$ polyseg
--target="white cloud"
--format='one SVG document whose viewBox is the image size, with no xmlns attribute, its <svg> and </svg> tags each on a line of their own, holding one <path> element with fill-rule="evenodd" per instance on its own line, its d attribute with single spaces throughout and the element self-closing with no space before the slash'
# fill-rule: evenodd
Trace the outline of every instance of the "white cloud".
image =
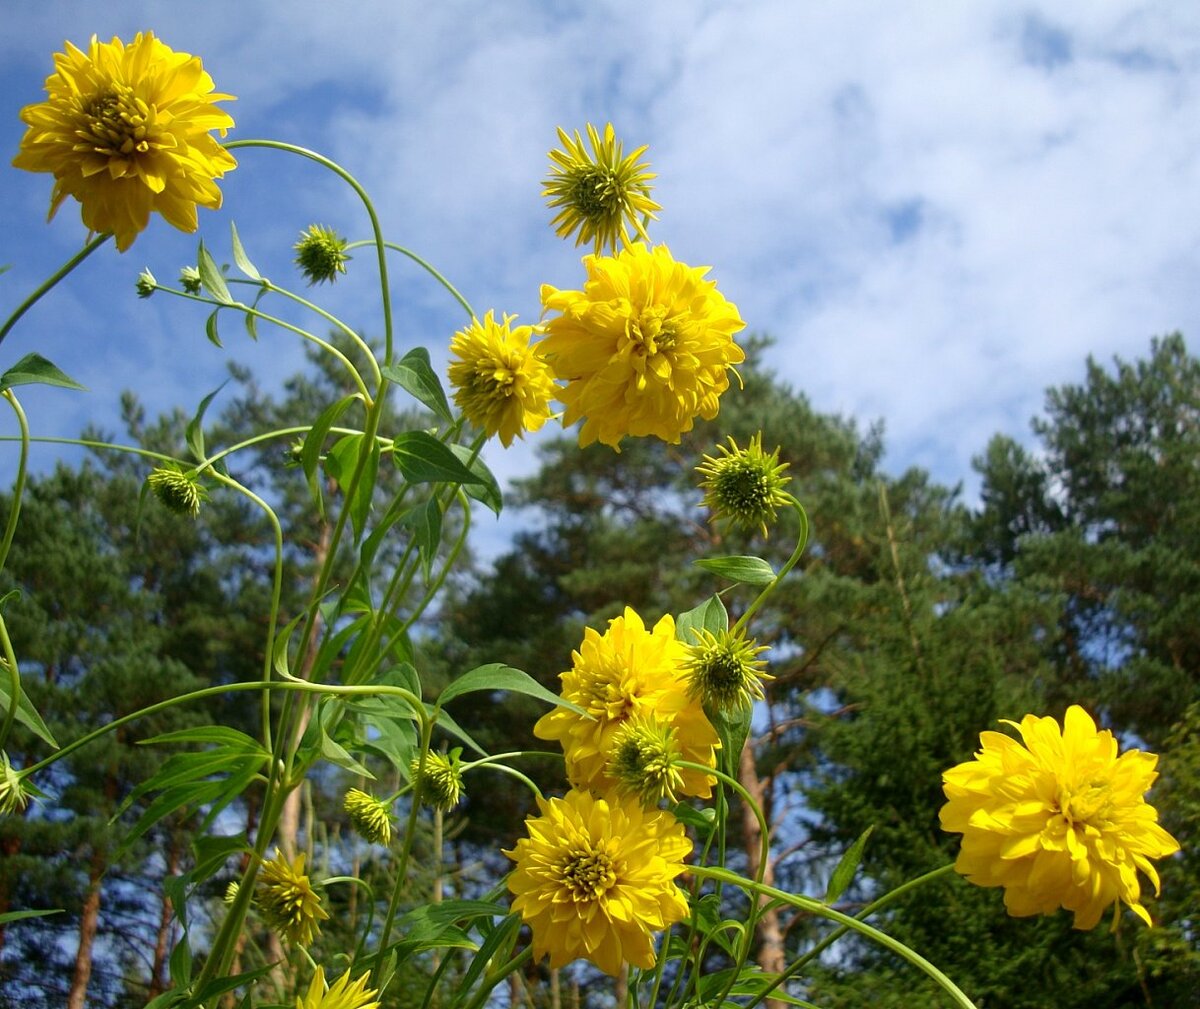
<svg viewBox="0 0 1200 1009">
<path fill-rule="evenodd" d="M 92 5 L 65 3 L 21 12 L 0 44 L 11 124 L 19 104 L 36 98 L 36 83 L 14 92 L 14 72 L 44 74 L 60 41 L 151 26 L 172 45 L 203 54 L 219 85 L 238 94 L 239 134 L 273 134 L 327 151 L 352 169 L 374 194 L 390 236 L 428 256 L 477 306 L 536 317 L 538 285 L 575 283 L 578 252 L 553 240 L 539 192 L 554 128 L 613 119 L 631 145 L 649 142 L 665 213 L 653 233 L 689 262 L 705 263 L 751 326 L 779 338 L 772 362 L 819 407 L 888 422 L 891 466 L 921 463 L 949 482 L 968 476 L 968 462 L 995 430 L 1022 435 L 1046 385 L 1079 379 L 1085 354 L 1140 356 L 1153 333 L 1200 330 L 1194 290 L 1200 261 L 1200 7 L 1115 2 L 1016 7 L 1000 2 L 960 5 L 799 4 L 785 0 L 733 3 L 437 4 L 214 3 L 200 19 L 187 8 L 144 1 L 96 26 Z M 325 218 L 361 235 L 366 225 L 351 196 L 313 170 L 265 152 L 245 152 L 227 187 L 229 213 L 282 277 L 296 230 Z M 429 344 L 436 360 L 462 315 L 452 301 L 399 259 L 392 266 L 402 341 Z M 24 202 L 45 197 L 45 179 L 22 179 L 0 202 L 0 224 L 37 246 L 9 287 L 44 274 L 78 235 L 62 223 L 43 235 Z M 194 321 L 184 327 L 163 316 L 173 352 L 143 352 L 162 399 L 202 396 L 186 370 L 214 360 Z M 105 288 L 131 282 L 142 262 L 182 261 L 193 240 L 160 230 L 93 269 Z M 381 323 L 371 301 L 368 254 L 358 254 L 359 278 L 322 293 L 351 323 L 376 334 Z M 137 357 L 103 334 L 95 371 L 132 380 Z M 143 312 L 123 304 L 105 309 L 137 348 L 158 337 Z M 300 360 L 298 351 L 259 362 L 280 372 Z M 514 473 L 533 463 L 528 452 L 495 462 Z M 77 305 L 61 317 L 82 330 L 92 318 Z M 67 370 L 77 345 L 49 338 Z M 203 225 L 224 242 L 224 221 L 209 213 Z M 0 126 L 14 147 L 20 127 Z"/>
</svg>

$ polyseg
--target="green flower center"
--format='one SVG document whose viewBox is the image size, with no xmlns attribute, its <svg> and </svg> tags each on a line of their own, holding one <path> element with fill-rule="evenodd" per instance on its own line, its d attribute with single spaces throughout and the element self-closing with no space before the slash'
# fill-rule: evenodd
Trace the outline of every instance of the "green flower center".
<svg viewBox="0 0 1200 1009">
<path fill-rule="evenodd" d="M 113 83 L 107 91 L 82 100 L 80 121 L 76 132 L 79 142 L 74 149 L 81 152 L 92 151 L 126 159 L 136 153 L 144 153 L 150 150 L 150 132 L 154 118 L 150 107 L 133 93 L 133 89 L 126 85 Z"/>
<path fill-rule="evenodd" d="M 602 853 L 583 850 L 570 853 L 560 866 L 560 879 L 570 892 L 574 900 L 581 902 L 596 900 L 603 896 L 616 882 L 616 873 L 611 859 Z"/>
<path fill-rule="evenodd" d="M 1093 780 L 1075 788 L 1066 787 L 1061 790 L 1059 796 L 1059 807 L 1063 816 L 1072 824 L 1084 824 L 1099 827 L 1109 822 L 1111 818 L 1112 803 L 1110 782 L 1103 780 Z"/>
<path fill-rule="evenodd" d="M 583 217 L 594 222 L 620 217 L 625 203 L 623 183 L 619 176 L 611 170 L 598 165 L 590 165 L 573 172 L 569 184 L 569 195 L 572 206 Z"/>
</svg>

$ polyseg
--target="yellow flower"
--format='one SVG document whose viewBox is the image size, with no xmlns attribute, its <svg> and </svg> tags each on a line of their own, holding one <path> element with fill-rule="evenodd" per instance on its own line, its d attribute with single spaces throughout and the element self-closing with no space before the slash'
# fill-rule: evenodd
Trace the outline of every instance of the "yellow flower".
<svg viewBox="0 0 1200 1009">
<path fill-rule="evenodd" d="M 606 247 L 615 253 L 620 243 L 630 237 L 626 225 L 645 241 L 649 241 L 641 216 L 653 219 L 661 206 L 649 198 L 651 188 L 649 182 L 656 174 L 647 171 L 648 165 L 638 160 L 648 148 L 643 145 L 624 157 L 622 143 L 616 140 L 613 125 L 607 124 L 602 137 L 590 122 L 586 128 L 592 151 L 589 155 L 578 131 L 572 137 L 559 127 L 557 133 L 564 149 L 550 151 L 551 171 L 542 194 L 551 209 L 561 208 L 552 222 L 558 236 L 564 238 L 577 231 L 576 246 L 593 241 L 596 254 Z"/>
<path fill-rule="evenodd" d="M 308 946 L 319 932 L 319 922 L 329 917 L 312 887 L 309 878 L 304 872 L 305 855 L 301 852 L 290 864 L 278 849 L 273 859 L 263 863 L 256 890 L 257 905 L 263 918 L 272 929 L 298 944 Z"/>
<path fill-rule="evenodd" d="M 739 448 L 734 438 L 729 436 L 729 448 L 718 444 L 719 456 L 704 456 L 704 460 L 696 469 L 704 478 L 700 486 L 704 493 L 704 504 L 711 512 L 713 521 L 724 521 L 748 531 L 758 529 L 766 536 L 779 508 L 788 502 L 784 488 L 791 478 L 783 475 L 789 464 L 778 462 L 778 447 L 769 455 L 762 450 L 762 436 L 760 432 L 753 436 L 745 449 Z"/>
<path fill-rule="evenodd" d="M 537 431 L 550 416 L 550 402 L 555 392 L 552 373 L 542 357 L 539 345 L 530 346 L 532 326 L 509 327 L 515 316 L 504 315 L 502 324 L 495 323 L 493 312 L 489 311 L 482 322 L 474 318 L 468 327 L 455 334 L 449 347 L 454 358 L 449 366 L 449 378 L 456 391 L 453 399 L 470 422 L 485 431 L 489 437 L 498 435 L 505 448 L 525 431 Z"/>
<path fill-rule="evenodd" d="M 222 197 L 214 181 L 237 166 L 235 160 L 209 133 L 216 129 L 223 136 L 234 120 L 213 102 L 232 100 L 232 96 L 213 92 L 213 82 L 197 57 L 173 51 L 148 31 L 126 45 L 117 38 L 101 44 L 94 35 L 86 53 L 67 42 L 63 53 L 55 53 L 56 72 L 46 79 L 47 101 L 24 107 L 19 116 L 28 127 L 13 163 L 18 168 L 54 174 L 50 218 L 69 195 L 81 202 L 83 223 L 93 232 L 114 233 L 118 249 L 124 251 L 147 225 L 151 211 L 156 211 L 178 229 L 191 233 L 197 226 L 196 205 L 219 209 Z"/>
<path fill-rule="evenodd" d="M 369 842 L 386 846 L 391 842 L 391 818 L 387 805 L 366 792 L 356 788 L 350 788 L 345 796 L 343 806 L 355 830 Z"/>
<path fill-rule="evenodd" d="M 1167 857 L 1180 849 L 1174 838 L 1157 824 L 1157 812 L 1143 797 L 1156 777 L 1156 755 L 1132 749 L 1118 756 L 1118 745 L 1110 730 L 1097 731 L 1094 721 L 1079 705 L 1068 708 L 1062 731 L 1054 718 L 1026 715 L 1019 725 L 1010 722 L 1021 734 L 1025 745 L 1000 732 L 982 732 L 976 757 L 943 773 L 944 790 L 948 801 L 939 814 L 943 829 L 964 834 L 955 869 L 977 885 L 1005 887 L 1005 907 L 1014 917 L 1053 913 L 1060 907 L 1074 912 L 1074 928 L 1093 928 L 1107 908 L 1121 900 L 1149 925 L 1150 917 L 1140 902 L 1139 870 L 1159 889 L 1159 877 L 1150 859 Z"/>
<path fill-rule="evenodd" d="M 512 905 L 532 930 L 533 954 L 536 960 L 548 953 L 552 970 L 584 956 L 609 975 L 617 975 L 626 961 L 645 970 L 655 964 L 654 934 L 680 920 L 687 914 L 686 900 L 674 880 L 685 868 L 683 861 L 693 849 L 681 825 L 671 814 L 657 810 L 644 811 L 635 799 L 621 800 L 600 798 L 583 791 L 572 791 L 563 799 L 538 800 L 542 816 L 525 820 L 529 837 L 518 840 L 514 850 L 503 852 L 517 864 L 507 883 L 515 898 Z"/>
<path fill-rule="evenodd" d="M 634 609 L 626 607 L 623 614 L 611 620 L 603 635 L 588 627 L 580 649 L 572 654 L 573 668 L 560 674 L 562 697 L 584 709 L 586 716 L 560 707 L 540 718 L 533 731 L 539 739 L 559 741 L 564 751 L 568 775 L 573 787 L 609 791 L 618 783 L 607 768 L 622 725 L 634 716 L 653 715 L 660 725 L 673 730 L 673 741 L 681 758 L 714 768 L 719 739 L 699 704 L 689 697 L 683 666 L 688 650 L 675 636 L 674 619 L 667 614 L 649 632 Z M 692 770 L 680 770 L 680 794 L 709 797 L 715 777 Z"/>
<path fill-rule="evenodd" d="M 323 968 L 317 967 L 307 993 L 304 999 L 297 998 L 296 1009 L 378 1009 L 381 1004 L 376 998 L 378 990 L 366 988 L 370 972 L 364 972 L 351 983 L 349 970 L 330 985 L 326 985 Z"/>
<path fill-rule="evenodd" d="M 592 255 L 583 258 L 588 277 L 582 291 L 560 290 L 545 284 L 541 290 L 543 313 L 560 312 L 545 323 L 546 338 L 540 345 L 557 378 L 568 383 L 556 396 L 565 406 L 564 427 L 583 419 L 579 440 L 582 447 L 597 441 L 617 448 L 622 437 L 653 435 L 670 443 L 679 443 L 681 434 L 691 429 L 697 416 L 710 420 L 718 414 L 719 398 L 729 386 L 728 370 L 745 357 L 731 336 L 745 326 L 735 306 L 717 292 L 715 282 L 703 279 L 708 268 L 694 268 L 675 261 L 665 245 L 649 249 L 638 242 L 611 258 Z"/>
</svg>

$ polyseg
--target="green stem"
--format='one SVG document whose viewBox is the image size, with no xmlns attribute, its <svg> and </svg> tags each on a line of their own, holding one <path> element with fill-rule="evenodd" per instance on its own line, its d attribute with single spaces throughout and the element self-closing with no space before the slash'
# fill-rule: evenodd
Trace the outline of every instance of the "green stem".
<svg viewBox="0 0 1200 1009">
<path fill-rule="evenodd" d="M 3 618 L 0 615 L 0 646 L 3 650 L 4 662 L 8 669 L 11 698 L 0 733 L 0 752 L 4 748 L 14 725 L 22 692 L 20 676 L 16 658 Z"/>
<path fill-rule="evenodd" d="M 370 220 L 376 248 L 380 277 L 385 336 L 385 364 L 391 364 L 393 355 L 393 323 L 387 269 L 385 243 L 377 215 L 369 196 L 359 182 L 348 172 L 335 162 L 311 150 L 283 142 L 257 139 L 234 140 L 224 145 L 228 151 L 243 147 L 255 147 L 278 150 L 298 155 L 313 161 L 329 169 L 342 178 L 352 187 L 362 200 Z"/>
<path fill-rule="evenodd" d="M 422 706 L 420 714 L 421 732 L 417 771 L 413 778 L 414 786 L 410 801 L 410 808 L 396 876 L 379 943 L 379 956 L 372 970 L 372 986 L 379 988 L 380 980 L 379 974 L 397 913 L 401 894 L 407 882 L 408 863 L 414 838 L 417 818 L 421 805 L 419 783 L 425 770 L 434 724 L 434 720 L 428 717 Z"/>
<path fill-rule="evenodd" d="M 0 329 L 0 343 L 3 340 L 23 315 L 60 281 L 112 236 L 106 233 L 93 238 L 77 253 L 29 295 L 8 318 Z"/>
<path fill-rule="evenodd" d="M 849 916 L 813 898 L 790 894 L 776 888 L 749 881 L 725 868 L 716 866 L 692 866 L 691 870 L 695 875 L 718 882 L 724 882 L 747 891 L 836 922 L 889 950 L 920 969 L 948 994 L 961 1009 L 977 1009 L 970 999 L 940 970 L 915 951 L 887 934 L 855 918 Z"/>
<path fill-rule="evenodd" d="M 770 994 L 789 979 L 795 976 L 810 962 L 849 931 L 849 927 L 843 925 L 833 931 L 820 942 L 794 961 L 766 988 L 751 999 L 743 1009 L 751 1009 L 770 996 Z M 859 920 L 865 920 L 906 893 L 926 883 L 952 872 L 954 868 L 953 864 L 948 864 L 907 882 L 895 888 L 864 907 L 854 917 Z"/>
<path fill-rule="evenodd" d="M 12 506 L 7 520 L 2 542 L 0 542 L 0 571 L 4 568 L 17 526 L 26 479 L 30 437 L 27 418 L 16 396 L 11 389 L 5 389 L 2 394 L 12 407 L 16 415 L 20 431 L 21 448 L 12 499 Z"/>
<path fill-rule="evenodd" d="M 495 971 L 486 975 L 465 1009 L 480 1009 L 496 986 L 505 978 L 522 967 L 532 958 L 532 946 L 526 946 L 519 954 Z"/>
<path fill-rule="evenodd" d="M 763 589 L 730 630 L 731 636 L 736 636 L 746 625 L 754 614 L 766 601 L 799 560 L 807 544 L 810 528 L 807 514 L 802 504 L 795 498 L 788 494 L 789 502 L 796 510 L 799 520 L 799 531 L 797 544 L 792 554 L 783 567 Z"/>
<path fill-rule="evenodd" d="M 471 319 L 475 319 L 475 314 L 469 303 L 444 275 L 418 254 L 395 243 L 385 241 L 383 245 L 387 248 L 405 255 L 418 264 L 437 280 L 458 302 Z M 374 243 L 370 241 L 358 241 L 346 244 L 346 251 Z"/>
</svg>

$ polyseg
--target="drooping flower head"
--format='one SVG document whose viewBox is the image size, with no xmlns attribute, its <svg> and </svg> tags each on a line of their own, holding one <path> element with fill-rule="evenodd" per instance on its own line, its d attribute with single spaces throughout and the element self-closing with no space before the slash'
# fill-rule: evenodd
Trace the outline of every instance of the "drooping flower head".
<svg viewBox="0 0 1200 1009">
<path fill-rule="evenodd" d="M 461 801 L 463 790 L 463 775 L 461 765 L 461 748 L 456 748 L 447 754 L 430 751 L 426 753 L 423 768 L 419 759 L 413 758 L 409 769 L 413 779 L 415 792 L 419 799 L 445 812 L 451 811 Z"/>
<path fill-rule="evenodd" d="M 715 282 L 704 279 L 708 268 L 694 268 L 674 260 L 665 245 L 650 249 L 638 242 L 614 256 L 584 256 L 587 279 L 582 291 L 562 290 L 544 284 L 541 290 L 543 313 L 559 312 L 544 323 L 546 337 L 540 345 L 557 378 L 568 384 L 555 394 L 565 406 L 564 427 L 583 419 L 579 437 L 581 447 L 598 441 L 616 448 L 623 437 L 652 435 L 675 445 L 698 417 L 710 420 L 718 414 L 719 398 L 729 386 L 728 370 L 745 359 L 732 335 L 745 327 L 736 307 L 717 292 Z"/>
<path fill-rule="evenodd" d="M 351 981 L 350 972 L 346 972 L 331 984 L 326 985 L 323 967 L 317 967 L 305 997 L 301 999 L 297 996 L 296 1009 L 379 1009 L 381 1003 L 377 1000 L 378 990 L 365 987 L 370 977 L 369 972 L 364 972 L 355 980 Z"/>
<path fill-rule="evenodd" d="M 307 947 L 320 932 L 319 921 L 329 918 L 304 871 L 305 854 L 300 853 L 290 863 L 278 849 L 274 857 L 262 864 L 255 892 L 257 907 L 268 926 L 293 942 Z"/>
<path fill-rule="evenodd" d="M 725 631 L 715 634 L 702 628 L 695 631 L 698 640 L 688 647 L 685 669 L 690 696 L 710 710 L 730 712 L 747 709 L 756 701 L 764 698 L 762 682 L 774 679 L 765 672 L 766 662 L 757 656 L 768 648 L 760 645 L 740 632 L 735 634 Z"/>
<path fill-rule="evenodd" d="M 530 345 L 533 326 L 510 327 L 515 316 L 504 315 L 502 323 L 496 323 L 490 310 L 481 322 L 474 318 L 469 326 L 455 334 L 450 345 L 452 357 L 448 376 L 455 389 L 454 400 L 470 422 L 491 436 L 498 435 L 505 448 L 525 432 L 539 430 L 551 414 L 550 403 L 555 393 L 553 376 L 540 351 L 540 345 Z"/>
<path fill-rule="evenodd" d="M 1074 928 L 1090 930 L 1107 910 L 1121 901 L 1149 925 L 1150 917 L 1140 902 L 1139 870 L 1149 878 L 1158 892 L 1160 878 L 1150 860 L 1169 856 L 1180 849 L 1174 838 L 1157 823 L 1157 812 L 1143 797 L 1156 777 L 1157 755 L 1133 749 L 1118 755 L 1118 744 L 1110 730 L 1098 731 L 1093 719 L 1075 704 L 1067 710 L 1062 729 L 1054 718 L 1026 715 L 1016 727 L 1024 743 L 998 731 L 980 733 L 981 748 L 973 759 L 943 773 L 943 788 L 948 801 L 939 812 L 942 828 L 964 834 L 955 869 L 977 885 L 1005 888 L 1005 907 L 1014 916 L 1050 914 L 1061 908 L 1074 912 Z"/>
<path fill-rule="evenodd" d="M 503 852 L 516 863 L 507 883 L 514 896 L 513 907 L 531 928 L 534 959 L 549 954 L 551 969 L 585 957 L 607 974 L 616 976 L 626 962 L 647 970 L 655 964 L 654 935 L 687 915 L 687 903 L 674 880 L 685 868 L 683 861 L 693 849 L 680 823 L 668 812 L 642 809 L 636 799 L 602 799 L 584 791 L 572 791 L 562 799 L 538 800 L 541 816 L 526 819 L 527 837 L 518 840 L 513 850 Z"/>
<path fill-rule="evenodd" d="M 358 788 L 351 788 L 346 793 L 343 805 L 356 831 L 369 842 L 386 846 L 390 843 L 392 825 L 390 813 L 387 806 L 380 800 Z"/>
<path fill-rule="evenodd" d="M 779 508 L 785 505 L 788 499 L 784 489 L 791 478 L 783 475 L 789 464 L 778 462 L 778 447 L 769 455 L 762 450 L 762 432 L 753 436 L 745 449 L 740 449 L 732 436 L 728 437 L 729 447 L 717 445 L 718 456 L 705 455 L 704 460 L 696 469 L 704 478 L 701 484 L 704 495 L 703 504 L 709 509 L 713 522 L 724 521 L 745 531 L 760 530 L 766 536 Z"/>
<path fill-rule="evenodd" d="M 28 803 L 29 794 L 21 773 L 14 769 L 7 754 L 0 750 L 0 815 L 9 815 L 23 811 Z"/>
<path fill-rule="evenodd" d="M 550 151 L 551 175 L 544 183 L 543 197 L 548 198 L 549 208 L 559 210 L 552 222 L 558 236 L 566 238 L 577 231 L 576 246 L 593 242 L 596 254 L 606 249 L 614 253 L 625 240 L 635 235 L 649 242 L 642 217 L 653 219 L 661 206 L 650 199 L 650 181 L 656 175 L 648 171 L 648 163 L 639 160 L 648 147 L 642 146 L 626 156 L 611 124 L 605 126 L 603 137 L 590 122 L 585 128 L 592 148 L 589 154 L 577 129 L 573 137 L 560 128 L 557 132 L 563 149 Z"/>
<path fill-rule="evenodd" d="M 539 739 L 559 741 L 564 751 L 568 776 L 574 787 L 606 791 L 617 785 L 607 766 L 622 724 L 636 716 L 653 716 L 662 726 L 673 729 L 673 740 L 683 759 L 714 768 L 719 739 L 698 702 L 689 697 L 683 667 L 687 648 L 676 639 L 674 619 L 667 614 L 649 631 L 636 611 L 626 606 L 622 615 L 612 619 L 603 635 L 588 627 L 579 650 L 572 654 L 573 668 L 560 674 L 561 696 L 586 711 L 587 716 L 559 707 L 540 718 L 533 731 Z M 708 797 L 715 779 L 696 770 L 680 770 L 680 794 Z"/>
<path fill-rule="evenodd" d="M 684 787 L 683 772 L 677 763 L 683 758 L 675 727 L 647 713 L 638 713 L 625 719 L 614 734 L 605 773 L 615 781 L 616 791 L 623 796 L 634 795 L 645 807 L 657 806 L 664 798 L 675 804 Z"/>
<path fill-rule="evenodd" d="M 66 42 L 64 52 L 55 54 L 56 71 L 46 79 L 47 101 L 24 107 L 19 116 L 28 127 L 13 165 L 31 171 L 52 173 L 55 178 L 50 210 L 51 218 L 68 195 L 80 202 L 83 222 L 91 232 L 114 234 L 118 249 L 124 251 L 147 225 L 151 212 L 158 212 L 172 225 L 188 233 L 197 230 L 196 205 L 218 209 L 222 196 L 214 181 L 237 166 L 234 159 L 210 133 L 216 129 L 223 136 L 234 120 L 214 102 L 233 100 L 230 95 L 213 92 L 213 82 L 196 56 L 175 52 L 147 31 L 126 45 L 119 38 L 101 44 L 94 35 L 86 53 Z"/>
<path fill-rule="evenodd" d="M 185 472 L 176 465 L 167 465 L 154 468 L 147 477 L 147 484 L 161 504 L 175 514 L 194 518 L 198 516 L 202 504 L 208 497 L 208 490 L 199 480 L 194 472 Z"/>
<path fill-rule="evenodd" d="M 351 258 L 346 252 L 347 241 L 331 228 L 312 223 L 300 236 L 294 247 L 296 254 L 296 264 L 311 284 L 336 281 L 338 275 L 347 273 L 346 264 Z"/>
</svg>

